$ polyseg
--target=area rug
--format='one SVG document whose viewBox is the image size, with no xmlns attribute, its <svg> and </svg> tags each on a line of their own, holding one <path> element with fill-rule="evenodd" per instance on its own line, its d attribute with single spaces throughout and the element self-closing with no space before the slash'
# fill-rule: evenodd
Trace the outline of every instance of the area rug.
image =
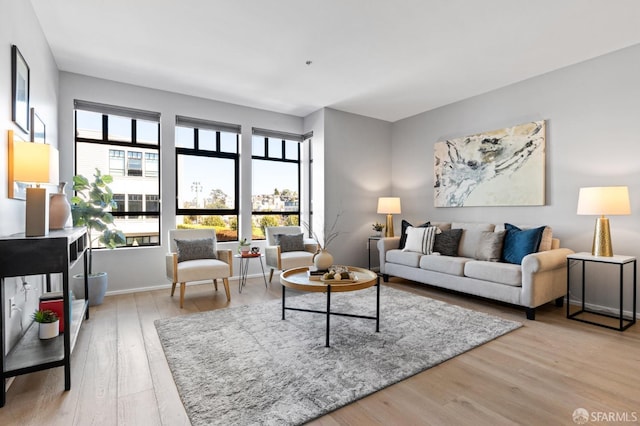
<svg viewBox="0 0 640 426">
<path fill-rule="evenodd" d="M 375 333 L 375 320 L 331 316 L 331 348 L 325 348 L 325 315 L 287 310 L 285 321 L 281 320 L 281 300 L 274 300 L 263 303 L 157 320 L 155 324 L 170 368 L 187 413 L 193 425 L 291 425 L 304 423 L 429 368 L 520 327 L 517 323 L 388 287 L 381 287 L 380 333 Z M 331 294 L 331 311 L 375 316 L 375 287 L 363 291 Z M 326 306 L 326 295 L 319 293 L 311 293 L 287 298 L 287 306 L 323 310 Z"/>
</svg>

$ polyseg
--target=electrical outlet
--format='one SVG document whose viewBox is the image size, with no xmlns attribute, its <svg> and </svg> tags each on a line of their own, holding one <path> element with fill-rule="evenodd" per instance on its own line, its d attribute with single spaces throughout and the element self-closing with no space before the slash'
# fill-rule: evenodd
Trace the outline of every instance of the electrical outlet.
<svg viewBox="0 0 640 426">
<path fill-rule="evenodd" d="M 15 297 L 11 297 L 10 299 L 9 297 L 9 318 L 11 318 L 14 308 L 15 306 L 16 308 L 15 301 Z"/>
</svg>

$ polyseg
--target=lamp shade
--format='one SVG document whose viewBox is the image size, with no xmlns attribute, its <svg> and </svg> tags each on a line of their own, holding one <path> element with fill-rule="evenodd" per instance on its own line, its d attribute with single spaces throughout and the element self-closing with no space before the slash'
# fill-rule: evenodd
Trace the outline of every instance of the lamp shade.
<svg viewBox="0 0 640 426">
<path fill-rule="evenodd" d="M 578 215 L 627 215 L 631 214 L 630 207 L 629 195 L 627 186 L 614 186 L 610 187 L 590 187 L 580 188 L 577 212 Z"/>
<path fill-rule="evenodd" d="M 57 179 L 52 173 L 57 174 L 57 162 L 58 158 L 57 151 L 49 145 L 29 142 L 13 141 L 13 181 L 33 183 L 45 183 L 52 182 L 53 179 Z"/>
<path fill-rule="evenodd" d="M 378 200 L 377 214 L 401 214 L 401 203 L 399 197 L 380 197 Z"/>
</svg>

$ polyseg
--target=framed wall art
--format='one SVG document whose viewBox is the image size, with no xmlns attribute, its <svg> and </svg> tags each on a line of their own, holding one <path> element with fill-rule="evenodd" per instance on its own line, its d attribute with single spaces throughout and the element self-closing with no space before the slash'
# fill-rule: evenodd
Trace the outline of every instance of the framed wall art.
<svg viewBox="0 0 640 426">
<path fill-rule="evenodd" d="M 30 70 L 28 65 L 16 45 L 12 45 L 12 119 L 18 127 L 26 133 L 29 133 L 29 118 L 30 110 L 29 106 L 30 88 Z"/>
<path fill-rule="evenodd" d="M 437 142 L 434 147 L 434 207 L 489 206 L 537 206 L 545 204 L 545 121 L 541 120 L 469 136 Z"/>
<path fill-rule="evenodd" d="M 44 123 L 35 111 L 35 108 L 31 108 L 30 125 L 31 123 L 31 141 L 38 143 L 46 143 L 46 127 Z"/>
</svg>

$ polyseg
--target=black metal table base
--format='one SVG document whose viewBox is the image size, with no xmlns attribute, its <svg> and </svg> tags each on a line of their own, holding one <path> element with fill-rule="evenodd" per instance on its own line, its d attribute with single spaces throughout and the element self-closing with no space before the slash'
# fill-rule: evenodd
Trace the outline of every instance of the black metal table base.
<svg viewBox="0 0 640 426">
<path fill-rule="evenodd" d="M 331 285 L 327 285 L 327 304 L 326 311 L 290 307 L 286 307 L 285 300 L 286 287 L 282 285 L 282 320 L 285 320 L 285 311 L 287 310 L 304 312 L 317 313 L 326 315 L 326 338 L 325 347 L 330 347 L 330 319 L 331 315 L 341 316 L 354 318 L 371 319 L 376 321 L 376 332 L 379 332 L 380 312 L 380 287 L 379 276 L 376 282 L 376 316 L 369 316 L 335 312 L 331 312 Z"/>
<path fill-rule="evenodd" d="M 263 278 L 264 282 L 266 288 L 269 288 L 267 283 L 263 264 L 262 260 L 262 256 L 256 256 L 254 257 L 239 257 L 240 261 L 240 272 L 239 289 L 239 293 L 242 293 L 242 290 L 246 284 L 248 273 L 249 264 L 250 259 L 257 258 L 259 259 L 262 271 Z"/>
</svg>

